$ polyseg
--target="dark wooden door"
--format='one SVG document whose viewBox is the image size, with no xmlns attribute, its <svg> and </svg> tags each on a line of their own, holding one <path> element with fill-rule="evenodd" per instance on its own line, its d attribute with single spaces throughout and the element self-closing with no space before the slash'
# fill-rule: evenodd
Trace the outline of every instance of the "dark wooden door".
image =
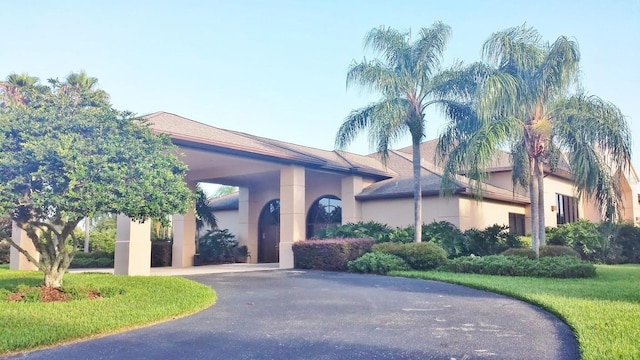
<svg viewBox="0 0 640 360">
<path fill-rule="evenodd" d="M 258 261 L 264 263 L 275 263 L 279 262 L 279 251 L 280 233 L 280 229 L 279 225 L 266 225 L 262 227 L 262 231 L 260 235 L 260 246 L 259 257 Z"/>
</svg>

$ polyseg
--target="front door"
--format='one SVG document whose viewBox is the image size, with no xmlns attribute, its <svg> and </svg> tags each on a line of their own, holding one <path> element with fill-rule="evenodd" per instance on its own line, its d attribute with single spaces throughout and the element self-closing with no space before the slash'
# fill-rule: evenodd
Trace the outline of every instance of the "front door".
<svg viewBox="0 0 640 360">
<path fill-rule="evenodd" d="M 280 215 L 279 200 L 277 199 L 271 201 L 265 205 L 261 212 L 259 219 L 259 230 L 258 234 L 259 238 L 258 247 L 258 262 L 263 263 L 275 263 L 279 262 L 280 223 Z"/>
</svg>

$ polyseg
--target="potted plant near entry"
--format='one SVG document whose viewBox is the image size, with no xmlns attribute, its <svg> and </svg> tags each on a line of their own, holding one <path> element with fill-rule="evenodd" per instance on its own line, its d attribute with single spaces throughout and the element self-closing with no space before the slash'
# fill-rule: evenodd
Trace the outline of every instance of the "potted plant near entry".
<svg viewBox="0 0 640 360">
<path fill-rule="evenodd" d="M 243 263 L 247 262 L 247 257 L 248 259 L 249 255 L 248 249 L 246 245 L 237 245 L 233 250 L 234 258 L 236 263 Z"/>
</svg>

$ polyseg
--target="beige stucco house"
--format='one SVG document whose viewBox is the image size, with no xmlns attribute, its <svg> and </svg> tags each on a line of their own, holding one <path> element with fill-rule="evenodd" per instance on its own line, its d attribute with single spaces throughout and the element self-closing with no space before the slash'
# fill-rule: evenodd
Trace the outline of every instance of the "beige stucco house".
<svg viewBox="0 0 640 360">
<path fill-rule="evenodd" d="M 158 112 L 146 116 L 154 132 L 170 135 L 189 170 L 185 181 L 193 188 L 200 182 L 239 186 L 239 192 L 211 202 L 221 228 L 227 228 L 250 250 L 252 262 L 278 262 L 281 268 L 293 268 L 292 243 L 312 237 L 318 229 L 334 224 L 373 220 L 393 226 L 407 226 L 413 222 L 411 148 L 390 151 L 388 163 L 383 164 L 376 155 L 363 156 L 345 152 L 327 151 L 214 127 L 166 112 Z M 508 155 L 497 160 L 482 200 L 475 199 L 464 177 L 458 178 L 454 195 L 446 198 L 439 195 L 441 175 L 433 160 L 435 141 L 422 143 L 423 223 L 446 220 L 463 230 L 473 227 L 480 228 L 495 224 L 509 225 L 512 232 L 523 234 L 528 232 L 529 199 L 520 192 L 512 188 Z M 561 167 L 557 172 L 546 174 L 545 185 L 546 226 L 554 226 L 581 218 L 598 221 L 599 212 L 588 199 L 575 198 L 570 173 Z M 115 274 L 148 274 L 150 266 L 149 221 L 141 224 L 119 215 L 116 247 Z M 191 267 L 195 250 L 195 217 L 192 211 L 186 214 L 173 216 L 173 267 Z M 630 173 L 618 175 L 625 198 L 624 220 L 640 222 L 640 206 L 638 194 L 638 176 L 632 168 Z M 24 257 L 12 249 L 11 269 L 31 268 Z M 14 229 L 13 239 L 31 251 L 30 242 L 19 229 Z"/>
</svg>

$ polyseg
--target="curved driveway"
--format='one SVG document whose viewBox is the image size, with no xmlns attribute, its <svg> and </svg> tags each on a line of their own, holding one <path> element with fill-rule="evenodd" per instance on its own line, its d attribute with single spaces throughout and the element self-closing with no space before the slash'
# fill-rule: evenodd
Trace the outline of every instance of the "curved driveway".
<svg viewBox="0 0 640 360">
<path fill-rule="evenodd" d="M 213 287 L 218 293 L 218 303 L 211 308 L 188 317 L 136 330 L 16 356 L 29 359 L 238 359 L 546 359 L 578 359 L 579 354 L 575 337 L 564 323 L 547 313 L 525 303 L 494 294 L 437 282 L 356 274 L 307 271 L 272 271 L 194 276 L 190 278 Z"/>
</svg>

